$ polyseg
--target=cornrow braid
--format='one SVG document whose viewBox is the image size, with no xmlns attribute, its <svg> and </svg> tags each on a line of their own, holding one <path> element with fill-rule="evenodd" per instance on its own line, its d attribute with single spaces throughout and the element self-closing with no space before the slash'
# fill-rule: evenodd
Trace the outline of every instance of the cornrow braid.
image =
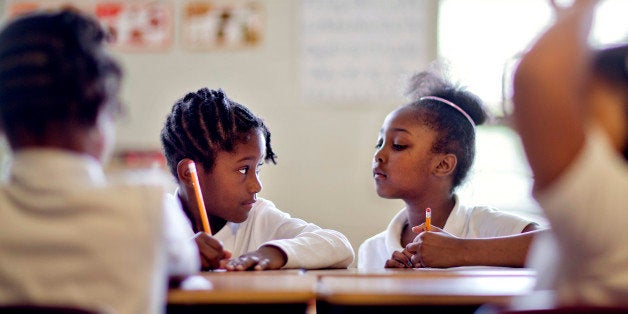
<svg viewBox="0 0 628 314">
<path fill-rule="evenodd" d="M 237 144 L 246 140 L 246 136 L 252 131 L 257 130 L 261 131 L 266 141 L 266 150 L 265 161 L 276 164 L 276 156 L 271 147 L 271 133 L 261 118 L 257 117 L 246 107 L 228 98 L 222 89 L 214 90 L 202 88 L 195 92 L 191 92 L 175 102 L 170 113 L 167 117 L 161 132 L 162 149 L 169 169 L 175 178 L 177 178 L 177 165 L 183 158 L 188 158 L 202 164 L 205 169 L 212 169 L 214 164 L 217 152 L 222 151 L 233 152 Z"/>
</svg>

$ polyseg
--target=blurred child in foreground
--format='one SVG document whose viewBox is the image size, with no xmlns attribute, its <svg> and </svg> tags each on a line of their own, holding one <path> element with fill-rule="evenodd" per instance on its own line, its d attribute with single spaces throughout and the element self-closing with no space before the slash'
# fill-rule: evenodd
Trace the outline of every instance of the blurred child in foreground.
<svg viewBox="0 0 628 314">
<path fill-rule="evenodd" d="M 180 235 L 180 229 L 185 227 L 185 218 L 180 207 L 168 208 L 166 181 L 111 180 L 104 175 L 103 167 L 113 146 L 115 122 L 120 110 L 119 91 L 122 74 L 119 65 L 106 50 L 104 33 L 96 20 L 73 11 L 35 13 L 10 21 L 0 33 L 0 115 L 1 129 L 11 147 L 12 157 L 8 181 L 0 185 L 0 305 L 19 304 L 74 307 L 92 311 L 111 311 L 117 313 L 159 313 L 163 311 L 168 277 L 189 275 L 198 271 L 199 265 L 195 244 Z"/>
<path fill-rule="evenodd" d="M 542 207 L 552 227 L 552 233 L 538 238 L 533 247 L 529 262 L 532 267 L 539 267 L 539 283 L 537 289 L 550 289 L 556 292 L 555 304 L 560 306 L 585 304 L 594 305 L 628 305 L 628 229 L 625 224 L 628 219 L 628 170 L 627 164 L 628 136 L 628 43 L 593 50 L 588 42 L 597 0 L 575 0 L 570 6 L 558 6 L 554 0 L 550 2 L 555 9 L 556 20 L 541 36 L 525 54 L 519 64 L 514 77 L 514 116 L 534 177 L 534 196 Z"/>
</svg>

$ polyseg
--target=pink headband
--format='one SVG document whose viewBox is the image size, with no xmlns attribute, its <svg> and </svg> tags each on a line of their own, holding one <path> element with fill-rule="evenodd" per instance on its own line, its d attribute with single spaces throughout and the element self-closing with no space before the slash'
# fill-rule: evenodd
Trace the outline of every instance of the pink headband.
<svg viewBox="0 0 628 314">
<path fill-rule="evenodd" d="M 448 105 L 452 107 L 458 111 L 466 117 L 473 127 L 476 127 L 476 125 L 472 118 L 463 110 L 458 106 L 452 102 L 442 98 L 434 96 L 424 96 L 426 97 L 421 97 L 420 100 L 431 99 L 431 100 L 435 100 Z"/>
</svg>

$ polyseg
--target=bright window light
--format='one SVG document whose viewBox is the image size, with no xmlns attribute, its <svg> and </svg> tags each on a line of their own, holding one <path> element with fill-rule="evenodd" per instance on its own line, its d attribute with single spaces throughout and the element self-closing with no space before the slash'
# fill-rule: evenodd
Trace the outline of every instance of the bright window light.
<svg viewBox="0 0 628 314">
<path fill-rule="evenodd" d="M 516 58 L 549 23 L 554 18 L 547 0 L 441 0 L 439 7 L 438 28 L 438 55 L 449 65 L 449 73 L 453 79 L 462 82 L 483 99 L 495 114 L 501 114 L 502 90 L 502 77 L 505 67 Z M 596 12 L 591 41 L 593 45 L 603 45 L 628 41 L 628 19 L 625 14 L 628 10 L 628 0 L 605 0 L 600 3 Z"/>
<path fill-rule="evenodd" d="M 447 66 L 448 73 L 452 80 L 457 81 L 482 98 L 490 109 L 492 113 L 498 117 L 508 110 L 508 106 L 501 107 L 509 95 L 510 74 L 517 58 L 550 22 L 554 17 L 547 0 L 440 0 L 439 5 L 438 28 L 438 56 Z M 509 210 L 535 216 L 541 210 L 531 196 L 532 179 L 518 135 L 510 127 L 502 126 L 479 127 L 477 135 L 477 157 L 467 182 L 457 193 L 471 204 L 488 204 L 504 210 Z M 628 10 L 628 0 L 604 0 L 599 5 L 596 12 L 591 39 L 593 45 L 599 46 L 628 41 L 628 20 L 625 15 Z"/>
</svg>

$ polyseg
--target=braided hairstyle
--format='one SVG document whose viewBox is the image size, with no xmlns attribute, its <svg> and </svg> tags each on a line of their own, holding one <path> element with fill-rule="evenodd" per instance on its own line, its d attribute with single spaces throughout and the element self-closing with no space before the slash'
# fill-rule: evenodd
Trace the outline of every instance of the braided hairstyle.
<svg viewBox="0 0 628 314">
<path fill-rule="evenodd" d="M 161 141 L 164 155 L 171 173 L 177 178 L 177 164 L 185 157 L 201 163 L 206 170 L 212 169 L 218 151 L 233 152 L 237 144 L 244 142 L 251 131 L 261 131 L 266 141 L 266 149 L 265 162 L 271 161 L 276 165 L 276 156 L 271 147 L 271 133 L 262 120 L 251 112 L 248 108 L 228 98 L 221 89 L 213 90 L 202 88 L 195 92 L 190 92 L 174 104 L 161 132 Z"/>
<path fill-rule="evenodd" d="M 61 125 L 70 126 L 91 126 L 95 124 L 99 112 L 105 107 L 118 110 L 120 105 L 117 98 L 122 74 L 120 66 L 104 49 L 106 34 L 95 19 L 67 9 L 54 12 L 40 12 L 28 14 L 11 21 L 0 33 L 0 126 L 12 144 L 19 140 L 20 131 L 28 133 L 36 137 L 41 137 L 47 128 Z"/>
<path fill-rule="evenodd" d="M 437 132 L 438 134 L 431 149 L 432 153 L 453 153 L 457 159 L 457 166 L 454 172 L 451 189 L 452 191 L 464 181 L 473 163 L 475 156 L 475 128 L 460 111 L 440 101 L 432 99 L 421 99 L 421 97 L 434 96 L 447 100 L 454 103 L 470 116 L 476 125 L 482 125 L 489 117 L 480 98 L 463 87 L 450 83 L 435 72 L 424 71 L 411 76 L 406 94 L 413 100 L 404 106 L 416 109 L 416 117 L 420 123 Z"/>
</svg>

